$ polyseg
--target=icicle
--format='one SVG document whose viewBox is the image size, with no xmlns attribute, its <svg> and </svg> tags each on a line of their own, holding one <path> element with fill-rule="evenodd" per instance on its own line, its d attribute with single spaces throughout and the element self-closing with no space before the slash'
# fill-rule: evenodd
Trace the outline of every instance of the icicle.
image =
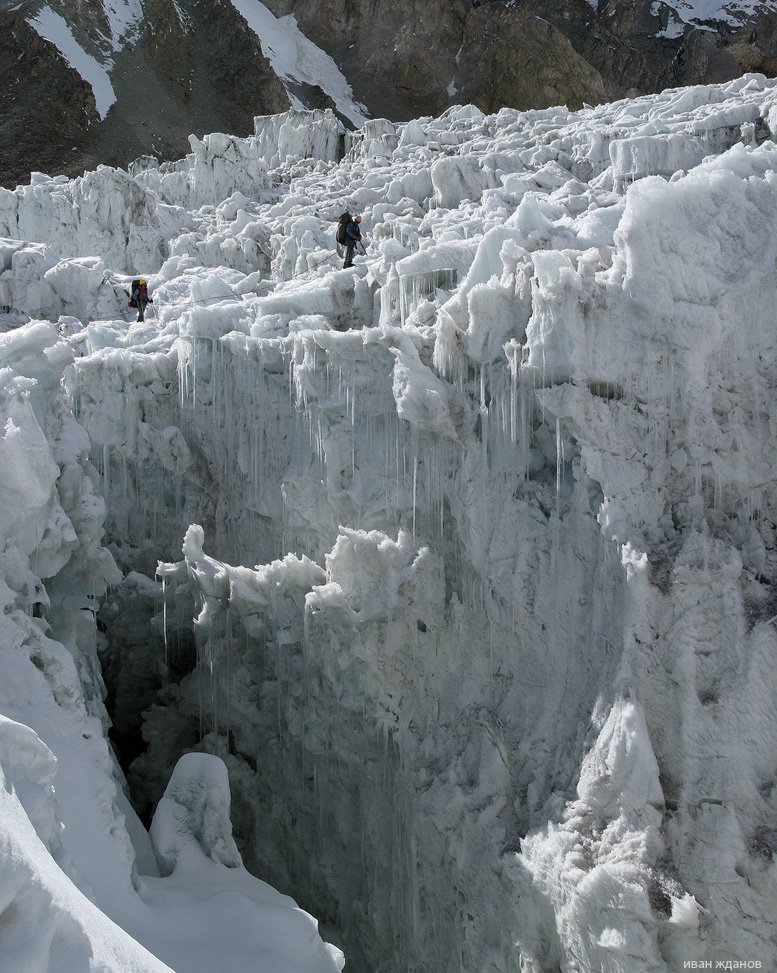
<svg viewBox="0 0 777 973">
<path fill-rule="evenodd" d="M 749 514 L 748 518 L 750 522 L 760 520 L 763 503 L 762 493 L 761 489 L 750 490 L 749 497 Z"/>
<path fill-rule="evenodd" d="M 125 521 L 123 525 L 126 537 L 130 535 L 130 515 L 132 504 L 130 503 L 129 490 L 129 472 L 127 458 L 124 453 L 120 453 L 122 496 L 121 510 L 125 513 Z M 141 507 L 136 513 L 143 512 Z"/>
<path fill-rule="evenodd" d="M 169 667 L 169 654 L 168 631 L 168 626 L 167 621 L 168 613 L 166 587 L 166 578 L 163 574 L 161 581 L 162 586 L 163 608 L 163 632 L 164 654 L 165 667 Z"/>
<path fill-rule="evenodd" d="M 219 751 L 219 734 L 220 726 L 218 700 L 217 669 L 214 659 L 213 640 L 212 631 L 209 631 L 207 647 L 208 653 L 208 659 L 207 664 L 209 679 L 210 707 L 211 711 L 211 726 L 215 741 L 216 754 L 218 755 Z"/>
<path fill-rule="evenodd" d="M 482 490 L 481 501 L 485 513 L 487 509 L 485 504 L 487 495 L 486 491 L 488 480 L 488 440 L 490 432 L 489 427 L 489 408 L 486 401 L 485 365 L 480 370 L 480 400 L 479 411 L 481 422 L 481 486 Z"/>
<path fill-rule="evenodd" d="M 198 707 L 198 719 L 199 735 L 201 739 L 204 735 L 204 714 L 203 691 L 203 681 L 204 677 L 201 654 L 198 640 L 195 633 L 195 642 L 197 649 L 197 663 L 196 667 L 197 671 Z"/>
<path fill-rule="evenodd" d="M 556 421 L 556 514 L 560 518 L 560 503 L 562 479 L 563 453 L 563 445 L 561 431 L 561 420 L 557 416 Z"/>
<path fill-rule="evenodd" d="M 184 340 L 182 336 L 178 340 L 178 358 L 177 362 L 178 368 L 179 400 L 180 409 L 183 409 L 186 397 L 185 388 L 185 364 L 183 354 L 183 344 Z"/>
<path fill-rule="evenodd" d="M 282 649 L 280 644 L 276 642 L 277 698 L 277 730 L 280 749 L 283 750 L 284 742 L 282 715 Z"/>
<path fill-rule="evenodd" d="M 418 474 L 418 466 L 417 443 L 413 443 L 413 461 L 412 484 L 412 529 L 413 543 L 415 544 L 416 540 L 417 518 L 417 496 Z"/>
<path fill-rule="evenodd" d="M 108 509 L 111 509 L 111 504 L 110 493 L 111 489 L 110 474 L 110 445 L 106 443 L 102 447 L 103 481 L 103 493 Z"/>
<path fill-rule="evenodd" d="M 226 610 L 226 623 L 225 642 L 226 664 L 226 708 L 225 725 L 227 744 L 227 748 L 229 751 L 229 737 L 231 730 L 231 706 L 232 684 L 232 633 L 231 610 L 229 605 Z"/>
<path fill-rule="evenodd" d="M 531 388 L 527 387 L 526 383 L 522 381 L 520 391 L 520 406 L 521 414 L 520 423 L 523 454 L 523 478 L 525 482 L 529 477 L 530 453 L 532 438 L 532 430 L 534 399 L 534 392 L 533 383 Z"/>
</svg>

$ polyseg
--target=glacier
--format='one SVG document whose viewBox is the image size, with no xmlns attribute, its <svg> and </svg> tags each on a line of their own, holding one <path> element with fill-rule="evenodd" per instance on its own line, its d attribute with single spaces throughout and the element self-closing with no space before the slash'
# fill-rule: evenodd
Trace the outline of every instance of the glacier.
<svg viewBox="0 0 777 973">
<path fill-rule="evenodd" d="M 752 74 L 724 85 L 679 89 L 575 112 L 562 108 L 486 115 L 469 105 L 401 124 L 377 118 L 348 133 L 330 110 L 256 118 L 254 136 L 206 135 L 176 164 L 141 158 L 126 172 L 104 166 L 73 181 L 34 173 L 29 186 L 0 191 L 0 513 L 2 853 L 0 857 L 0 968 L 40 970 L 341 970 L 387 973 L 667 973 L 705 963 L 768 969 L 777 959 L 777 632 L 775 489 L 777 82 Z M 361 213 L 366 252 L 344 271 L 333 233 L 340 212 Z M 124 289 L 142 273 L 154 299 L 144 322 L 131 322 Z"/>
</svg>

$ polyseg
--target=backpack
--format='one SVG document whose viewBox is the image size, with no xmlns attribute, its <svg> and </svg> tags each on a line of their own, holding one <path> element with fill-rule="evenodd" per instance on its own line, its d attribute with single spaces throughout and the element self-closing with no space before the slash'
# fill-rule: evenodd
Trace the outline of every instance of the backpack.
<svg viewBox="0 0 777 973">
<path fill-rule="evenodd" d="M 346 244 L 346 227 L 351 221 L 351 214 L 348 212 L 344 212 L 339 218 L 336 234 L 336 242 L 342 246 Z"/>
<path fill-rule="evenodd" d="M 136 308 L 138 307 L 138 300 L 140 299 L 148 303 L 148 299 L 147 284 L 141 283 L 141 279 L 134 279 L 131 284 L 129 307 Z"/>
</svg>

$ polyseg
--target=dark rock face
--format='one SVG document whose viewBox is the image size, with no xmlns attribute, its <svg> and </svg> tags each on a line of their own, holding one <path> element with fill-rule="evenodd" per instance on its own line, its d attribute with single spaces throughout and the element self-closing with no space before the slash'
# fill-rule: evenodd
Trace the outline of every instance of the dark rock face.
<svg viewBox="0 0 777 973">
<path fill-rule="evenodd" d="M 756 40 L 750 23 L 736 31 L 722 24 L 710 25 L 710 31 L 687 27 L 676 37 L 659 36 L 669 23 L 668 6 L 661 3 L 655 15 L 653 0 L 600 4 L 597 10 L 586 0 L 521 0 L 517 4 L 496 0 L 302 0 L 266 0 L 276 14 L 294 13 L 301 28 L 335 58 L 360 98 L 374 114 L 401 120 L 423 114 L 436 114 L 453 103 L 470 101 L 488 113 L 506 105 L 523 109 L 563 103 L 571 107 L 661 90 L 665 87 L 728 80 L 748 70 L 775 74 L 774 17 L 761 14 L 757 21 Z"/>
<path fill-rule="evenodd" d="M 260 43 L 231 3 L 220 0 L 207 0 L 178 5 L 189 13 L 190 29 L 184 32 L 170 0 L 146 0 L 145 6 L 149 19 L 156 26 L 147 41 L 148 56 L 161 87 L 172 92 L 189 120 L 187 131 L 200 135 L 212 131 L 222 131 L 242 135 L 252 133 L 254 115 L 283 111 L 289 107 L 288 96 L 263 53 Z"/>
<path fill-rule="evenodd" d="M 646 0 L 600 2 L 596 10 L 588 0 L 400 0 L 264 0 L 275 15 L 293 14 L 301 30 L 334 59 L 352 86 L 356 98 L 374 115 L 400 120 L 439 113 L 452 104 L 470 102 L 490 113 L 502 107 L 541 108 L 562 103 L 571 108 L 681 85 L 727 80 L 749 71 L 777 74 L 776 16 L 763 11 L 737 29 L 725 24 L 683 25 L 670 5 Z M 102 162 L 122 166 L 143 153 L 162 159 L 177 158 L 188 152 L 187 135 L 221 130 L 240 135 L 251 133 L 253 116 L 288 109 L 288 90 L 307 107 L 335 107 L 329 97 L 316 85 L 279 82 L 256 36 L 229 0 L 144 0 L 144 23 L 130 25 L 131 38 L 111 49 L 111 26 L 99 0 L 27 0 L 0 5 L 0 133 L 5 149 L 0 166 L 0 184 L 10 186 L 28 179 L 31 169 L 73 175 Z M 117 101 L 101 121 L 91 88 L 49 42 L 40 38 L 29 22 L 46 4 L 64 18 L 87 53 L 108 64 Z"/>
<path fill-rule="evenodd" d="M 0 137 L 4 149 L 0 161 L 0 182 L 9 186 L 28 179 L 31 170 L 58 172 L 80 170 L 90 162 L 83 150 L 85 135 L 99 120 L 91 87 L 62 59 L 54 46 L 41 38 L 26 22 L 21 12 L 13 12 L 0 17 Z"/>
<path fill-rule="evenodd" d="M 489 114 L 506 105 L 524 109 L 566 104 L 571 108 L 581 108 L 584 102 L 599 103 L 606 99 L 606 86 L 600 71 L 577 52 L 566 35 L 547 20 L 537 16 L 524 5 L 514 10 L 493 3 L 472 8 L 465 20 L 457 79 L 461 77 L 461 100 L 473 102 Z"/>
<path fill-rule="evenodd" d="M 605 96 L 605 86 L 597 68 L 580 56 L 565 35 L 546 19 L 539 17 L 527 0 L 517 4 L 456 0 L 375 0 L 357 3 L 352 0 L 268 0 L 267 4 L 277 15 L 293 13 L 302 29 L 334 58 L 351 84 L 358 98 L 376 115 L 398 120 L 438 113 L 453 103 L 472 102 L 489 112 L 506 105 L 519 108 L 540 107 L 564 103 L 579 107 L 583 101 L 601 101 Z M 564 8 L 571 0 L 562 0 Z"/>
<path fill-rule="evenodd" d="M 31 170 L 77 175 L 102 163 L 125 167 L 133 158 L 150 153 L 161 159 L 176 159 L 189 152 L 188 135 L 220 131 L 241 135 L 253 133 L 253 116 L 287 110 L 290 101 L 255 36 L 231 4 L 216 0 L 179 0 L 178 6 L 187 18 L 182 23 L 171 0 L 145 0 L 146 23 L 140 25 L 137 41 L 114 54 L 110 78 L 117 99 L 102 122 L 97 112 L 92 88 L 66 62 L 51 42 L 41 39 L 28 22 L 41 5 L 31 2 L 10 13 L 0 13 L 0 138 L 5 146 L 0 165 L 0 185 L 11 186 L 28 181 Z M 89 54 L 89 26 L 107 31 L 100 5 L 61 0 L 58 10 L 81 28 L 75 36 Z"/>
</svg>

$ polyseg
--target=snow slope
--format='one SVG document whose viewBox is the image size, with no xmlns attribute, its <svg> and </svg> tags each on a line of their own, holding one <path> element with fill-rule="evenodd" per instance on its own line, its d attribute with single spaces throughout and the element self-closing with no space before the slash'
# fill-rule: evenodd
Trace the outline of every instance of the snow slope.
<svg viewBox="0 0 777 973">
<path fill-rule="evenodd" d="M 336 969 L 342 958 L 318 940 L 311 920 L 241 867 L 292 893 L 333 927 L 353 968 L 375 972 L 672 973 L 690 963 L 774 965 L 777 804 L 775 449 L 777 84 L 754 74 L 722 86 L 681 89 L 574 113 L 562 108 L 486 116 L 470 106 L 400 125 L 372 119 L 337 148 L 343 131 L 330 111 L 259 118 L 251 139 L 208 135 L 179 164 L 99 170 L 73 182 L 41 178 L 0 198 L 4 438 L 0 439 L 4 598 L 2 731 L 22 734 L 11 837 L 35 827 L 44 845 L 25 867 L 46 872 L 36 907 L 52 925 L 89 891 L 106 920 L 68 928 L 64 941 L 143 958 L 109 920 L 173 969 L 214 969 L 200 908 L 216 894 L 219 968 L 244 969 L 254 941 L 239 938 L 258 921 L 279 938 L 294 969 Z M 102 734 L 101 662 L 109 684 L 111 715 L 120 741 L 145 747 L 128 772 L 133 802 L 142 815 L 157 807 L 149 840 L 128 807 Z M 361 213 L 367 251 L 345 272 L 332 240 L 342 210 Z M 122 287 L 139 272 L 149 275 L 154 302 L 144 323 L 128 323 Z M 8 929 L 25 942 L 32 912 L 20 907 Z M 176 944 L 168 934 L 171 915 L 187 935 Z M 152 847 L 163 876 L 147 876 Z M 7 897 L 15 851 L 0 886 Z"/>
<path fill-rule="evenodd" d="M 142 0 L 102 0 L 102 7 L 108 22 L 110 31 L 110 38 L 114 51 L 119 51 L 126 44 L 131 42 L 137 38 L 145 21 L 145 15 Z"/>
<path fill-rule="evenodd" d="M 305 107 L 294 94 L 294 83 L 301 83 L 319 87 L 332 98 L 338 111 L 357 127 L 362 125 L 368 117 L 366 109 L 355 101 L 351 88 L 332 58 L 319 48 L 300 31 L 293 14 L 277 19 L 260 0 L 231 0 L 234 7 L 243 17 L 262 43 L 262 50 L 271 63 L 275 72 L 282 81 L 290 83 L 287 87 L 292 107 L 299 109 Z"/>
<path fill-rule="evenodd" d="M 117 99 L 111 79 L 111 74 L 116 54 L 136 42 L 146 22 L 146 18 L 142 0 L 100 0 L 99 9 L 93 8 L 86 12 L 91 16 L 84 17 L 81 8 L 76 12 L 77 18 L 75 22 L 62 15 L 71 13 L 66 6 L 58 10 L 44 4 L 27 21 L 37 34 L 53 44 L 65 60 L 91 87 L 95 98 L 95 106 L 101 120 L 105 119 L 108 112 Z M 74 31 L 80 35 L 82 43 L 76 38 Z M 108 28 L 107 36 L 102 29 L 103 25 Z"/>
<path fill-rule="evenodd" d="M 95 106 L 101 120 L 105 118 L 110 108 L 117 100 L 110 78 L 108 67 L 86 51 L 75 38 L 71 28 L 63 17 L 49 7 L 44 7 L 28 21 L 39 35 L 53 44 L 68 64 L 91 86 L 95 100 Z"/>
<path fill-rule="evenodd" d="M 737 26 L 760 11 L 774 12 L 777 8 L 772 0 L 738 0 L 722 3 L 718 0 L 680 0 L 673 8 L 679 17 L 689 24 L 702 25 L 706 22 L 720 21 L 728 23 L 733 26 Z"/>
</svg>

